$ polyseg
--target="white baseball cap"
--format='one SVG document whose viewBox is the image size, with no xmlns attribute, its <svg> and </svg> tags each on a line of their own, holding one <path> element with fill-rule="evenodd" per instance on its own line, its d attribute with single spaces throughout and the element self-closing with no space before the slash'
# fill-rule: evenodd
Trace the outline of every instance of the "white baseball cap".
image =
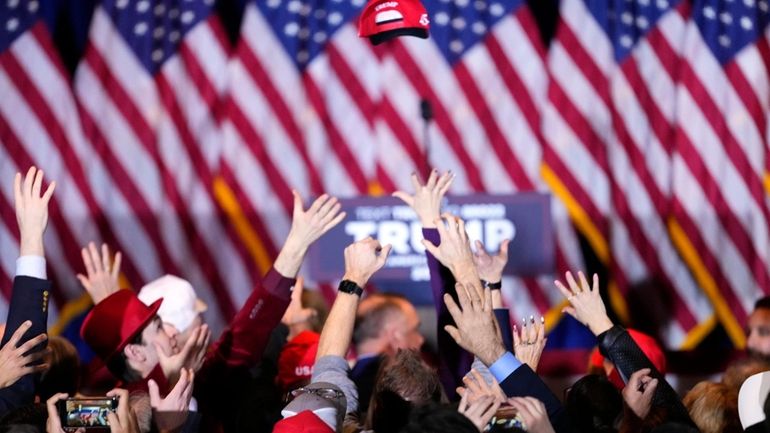
<svg viewBox="0 0 770 433">
<path fill-rule="evenodd" d="M 180 332 L 184 332 L 192 323 L 197 315 L 207 310 L 207 305 L 198 298 L 192 286 L 187 280 L 171 275 L 165 275 L 145 285 L 140 291 L 138 296 L 141 301 L 148 305 L 159 299 L 163 298 L 163 302 L 157 313 L 161 320 L 172 325 Z"/>
<path fill-rule="evenodd" d="M 767 371 L 755 374 L 746 379 L 740 389 L 738 399 L 738 407 L 741 424 L 744 429 L 759 423 L 765 421 L 766 415 L 764 409 L 765 403 L 770 393 L 770 371 Z"/>
</svg>

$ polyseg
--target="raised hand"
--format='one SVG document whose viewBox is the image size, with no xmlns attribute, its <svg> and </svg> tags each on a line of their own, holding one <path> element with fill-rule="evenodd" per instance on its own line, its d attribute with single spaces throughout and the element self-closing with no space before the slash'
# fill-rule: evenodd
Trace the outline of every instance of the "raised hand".
<svg viewBox="0 0 770 433">
<path fill-rule="evenodd" d="M 283 276 L 292 278 L 297 274 L 306 253 L 310 245 L 343 220 L 346 215 L 345 211 L 340 213 L 341 206 L 336 198 L 325 194 L 316 199 L 308 209 L 304 211 L 302 199 L 297 191 L 292 191 L 294 198 L 294 208 L 291 228 L 284 245 L 274 263 L 274 268 Z"/>
<path fill-rule="evenodd" d="M 651 369 L 647 368 L 636 371 L 632 374 L 627 384 L 622 391 L 623 398 L 628 406 L 638 418 L 643 419 L 648 415 L 652 405 L 652 401 L 659 382 L 658 379 L 650 377 Z"/>
<path fill-rule="evenodd" d="M 445 225 L 440 218 L 436 222 L 441 241 L 439 246 L 434 245 L 431 241 L 423 239 L 422 243 L 431 254 L 453 273 L 456 280 L 465 283 L 479 280 L 474 264 L 473 255 L 465 229 L 465 224 L 463 220 L 448 213 L 441 215 L 446 222 Z"/>
<path fill-rule="evenodd" d="M 528 325 L 526 319 L 522 319 L 522 325 L 521 330 L 514 324 L 513 334 L 514 350 L 514 354 L 521 362 L 525 363 L 535 372 L 546 343 L 544 318 L 542 316 L 537 324 L 533 316 L 530 316 Z"/>
<path fill-rule="evenodd" d="M 194 380 L 195 374 L 193 370 L 182 368 L 179 379 L 174 387 L 171 391 L 165 398 L 161 398 L 158 385 L 154 380 L 148 381 L 148 387 L 151 405 L 153 410 L 153 419 L 157 428 L 160 433 L 176 432 L 183 427 L 189 413 L 189 406 L 192 396 Z"/>
<path fill-rule="evenodd" d="M 515 397 L 508 399 L 508 403 L 516 409 L 524 424 L 524 430 L 531 433 L 555 433 L 553 427 L 550 422 L 545 406 L 541 401 L 533 397 Z"/>
<path fill-rule="evenodd" d="M 211 332 L 207 325 L 203 324 L 194 329 L 184 346 L 178 353 L 170 355 L 166 354 L 157 342 L 154 343 L 156 348 L 160 364 L 164 374 L 170 383 L 175 383 L 180 377 L 182 369 L 186 368 L 197 372 L 203 365 L 211 336 Z"/>
<path fill-rule="evenodd" d="M 507 398 L 496 379 L 490 375 L 491 384 L 475 369 L 471 369 L 471 371 L 463 377 L 463 386 L 456 389 L 457 393 L 462 397 L 467 397 L 468 403 L 472 403 L 481 397 L 489 396 L 503 403 Z"/>
<path fill-rule="evenodd" d="M 366 284 L 371 276 L 383 267 L 391 250 L 392 246 L 389 243 L 382 247 L 379 242 L 369 237 L 348 245 L 344 250 L 345 270 L 343 280 L 349 280 L 354 282 L 363 288 Z"/>
<path fill-rule="evenodd" d="M 47 370 L 49 366 L 44 363 L 38 363 L 47 354 L 47 349 L 32 351 L 34 347 L 46 341 L 48 336 L 44 333 L 40 334 L 17 347 L 19 342 L 32 325 L 32 321 L 25 321 L 19 327 L 0 351 L 0 388 L 4 388 L 12 385 L 22 377 L 28 374 L 39 373 Z"/>
<path fill-rule="evenodd" d="M 569 302 L 570 306 L 564 308 L 562 311 L 568 314 L 588 327 L 594 335 L 598 335 L 605 331 L 610 329 L 613 325 L 606 312 L 606 309 L 600 295 L 598 277 L 595 273 L 593 276 L 593 285 L 590 286 L 585 276 L 582 272 L 578 272 L 580 283 L 576 281 L 571 272 L 567 272 L 565 275 L 569 288 L 559 281 L 554 281 L 557 287 Z"/>
<path fill-rule="evenodd" d="M 124 389 L 114 389 L 105 394 L 110 397 L 118 397 L 118 406 L 115 412 L 107 411 L 107 418 L 111 433 L 140 433 L 137 418 L 130 406 L 129 397 L 129 392 Z"/>
<path fill-rule="evenodd" d="M 500 406 L 501 402 L 493 396 L 486 395 L 469 402 L 469 393 L 464 393 L 458 406 L 458 412 L 462 414 L 470 420 L 477 428 L 479 432 L 483 432 L 485 428 Z"/>
<path fill-rule="evenodd" d="M 20 256 L 31 255 L 44 256 L 43 236 L 48 220 L 48 205 L 56 186 L 56 182 L 51 182 L 41 196 L 44 172 L 32 166 L 22 180 L 22 174 L 17 173 L 14 180 L 14 197 L 16 217 L 20 232 Z"/>
<path fill-rule="evenodd" d="M 306 247 L 314 242 L 344 219 L 346 212 L 340 212 L 341 206 L 337 198 L 326 194 L 324 194 L 317 198 L 307 210 L 303 210 L 303 204 L 302 199 L 297 191 L 292 191 L 294 198 L 294 207 L 292 224 L 288 239 L 295 240 Z"/>
<path fill-rule="evenodd" d="M 114 260 L 110 264 L 110 252 L 107 244 L 102 244 L 100 253 L 95 244 L 92 241 L 88 246 L 81 249 L 81 255 L 86 271 L 86 275 L 81 274 L 77 274 L 78 279 L 92 299 L 93 303 L 96 304 L 119 290 L 119 276 L 122 259 L 122 255 L 119 251 L 115 255 Z"/>
<path fill-rule="evenodd" d="M 501 242 L 499 252 L 495 255 L 489 255 L 486 250 L 482 242 L 478 240 L 475 241 L 476 250 L 473 255 L 473 259 L 480 279 L 484 280 L 491 283 L 501 282 L 503 270 L 507 263 L 508 259 L 508 248 L 510 240 L 506 239 Z"/>
<path fill-rule="evenodd" d="M 414 210 L 421 222 L 424 228 L 436 228 L 436 221 L 440 216 L 441 203 L 455 176 L 449 170 L 440 176 L 435 168 L 431 172 L 427 182 L 423 185 L 420 181 L 418 176 L 415 172 L 411 176 L 411 181 L 415 191 L 413 195 L 407 193 L 402 191 L 396 191 L 392 195 L 400 199 L 408 205 Z"/>
<path fill-rule="evenodd" d="M 504 354 L 505 350 L 497 323 L 493 314 L 491 295 L 489 288 L 481 292 L 480 287 L 470 287 L 458 282 L 455 287 L 460 305 L 458 306 L 449 294 L 444 294 L 444 301 L 450 314 L 454 320 L 455 326 L 447 325 L 443 328 L 461 347 L 478 357 L 485 365 L 490 366 Z"/>
</svg>

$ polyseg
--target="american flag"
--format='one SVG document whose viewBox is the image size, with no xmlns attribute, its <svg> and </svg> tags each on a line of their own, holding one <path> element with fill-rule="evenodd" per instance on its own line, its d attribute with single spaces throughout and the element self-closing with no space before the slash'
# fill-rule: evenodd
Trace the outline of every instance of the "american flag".
<svg viewBox="0 0 770 433">
<path fill-rule="evenodd" d="M 742 343 L 741 328 L 755 298 L 770 291 L 768 259 L 767 115 L 770 98 L 767 0 L 686 1 L 682 0 L 562 0 L 556 37 L 546 49 L 527 3 L 522 0 L 424 0 L 431 23 L 431 39 L 402 38 L 374 47 L 357 36 L 357 20 L 366 0 L 248 0 L 237 39 L 232 49 L 212 0 L 101 0 L 93 12 L 85 51 L 72 78 L 62 65 L 44 19 L 50 2 L 3 0 L 0 7 L 0 177 L 7 179 L 34 163 L 59 182 L 46 243 L 50 271 L 57 284 L 53 306 L 88 305 L 74 275 L 81 270 L 79 248 L 91 240 L 104 241 L 124 252 L 124 275 L 134 288 L 167 272 L 189 279 L 211 307 L 211 324 L 219 328 L 243 300 L 254 282 L 269 266 L 289 228 L 293 188 L 307 198 L 326 192 L 341 196 L 409 190 L 411 172 L 425 174 L 430 166 L 457 174 L 452 193 L 538 191 L 552 192 L 558 271 L 584 268 L 574 226 L 582 233 L 613 275 L 613 305 L 622 313 L 632 286 L 653 278 L 668 296 L 672 314 L 665 327 L 665 343 L 672 348 L 692 348 L 720 320 L 738 346 Z M 505 295 L 517 316 L 558 311 L 559 296 L 548 277 L 507 280 Z M 10 288 L 18 239 L 9 181 L 0 190 L 0 288 Z"/>
<path fill-rule="evenodd" d="M 768 196 L 763 184 L 767 163 L 767 116 L 770 99 L 768 67 L 770 63 L 768 40 L 769 6 L 767 0 L 735 0 L 731 1 L 696 1 L 683 40 L 682 51 L 683 63 L 676 89 L 676 131 L 672 173 L 673 179 L 672 232 L 700 284 L 713 303 L 717 314 L 731 338 L 740 347 L 744 341 L 743 326 L 755 300 L 770 291 L 769 267 L 770 241 L 768 237 Z"/>
<path fill-rule="evenodd" d="M 561 5 L 561 20 L 548 59 L 551 78 L 544 130 L 547 140 L 546 163 L 574 201 L 576 220 L 610 269 L 619 293 L 612 296 L 621 312 L 628 307 L 623 302 L 633 285 L 652 280 L 669 295 L 670 317 L 665 325 L 664 337 L 668 347 L 693 348 L 714 325 L 712 307 L 680 257 L 668 233 L 667 223 L 671 193 L 671 153 L 676 104 L 674 94 L 688 10 L 686 2 L 665 0 L 612 1 L 564 0 Z"/>
<path fill-rule="evenodd" d="M 82 140 L 78 118 L 68 76 L 52 43 L 48 27 L 42 18 L 44 5 L 37 1 L 23 1 L 13 0 L 0 3 L 0 144 L 0 177 L 4 180 L 0 194 L 0 285 L 7 300 L 14 274 L 19 241 L 13 205 L 13 196 L 10 180 L 17 171 L 25 172 L 29 166 L 35 164 L 45 170 L 48 180 L 56 179 L 61 182 L 50 209 L 51 218 L 45 242 L 51 277 L 61 280 L 64 289 L 53 293 L 50 314 L 55 317 L 58 309 L 69 299 L 78 295 L 75 271 L 79 269 L 79 245 L 98 234 L 99 230 L 93 219 L 88 217 L 93 210 L 79 187 L 84 185 L 83 173 L 79 168 L 76 151 Z M 0 315 L 5 316 L 7 305 L 3 300 Z"/>
<path fill-rule="evenodd" d="M 543 61 L 545 52 L 535 23 L 525 2 L 424 1 L 432 22 L 431 38 L 427 41 L 407 37 L 373 49 L 368 42 L 357 37 L 356 20 L 365 2 L 358 0 L 299 1 L 269 0 L 247 5 L 242 33 L 231 71 L 231 103 L 226 111 L 224 169 L 243 202 L 265 222 L 255 232 L 268 233 L 273 245 L 286 235 L 291 211 L 291 187 L 305 194 L 325 191 L 343 196 L 368 192 L 388 193 L 398 189 L 410 190 L 410 173 L 426 171 L 426 167 L 450 168 L 457 176 L 452 193 L 544 190 L 540 177 L 539 107 L 545 96 L 546 76 Z M 506 293 L 517 314 L 547 313 L 557 301 L 551 277 L 510 280 Z M 558 235 L 558 262 L 561 269 L 583 267 L 576 237 L 563 205 L 553 203 Z M 426 135 L 420 109 L 426 99 L 436 116 Z M 253 182 L 256 173 L 262 181 Z"/>
<path fill-rule="evenodd" d="M 75 74 L 74 84 L 88 152 L 80 155 L 95 202 L 105 213 L 115 238 L 116 247 L 124 251 L 127 275 L 140 284 L 170 272 L 188 279 L 213 311 L 209 322 L 216 328 L 234 314 L 251 289 L 255 265 L 218 205 L 214 188 L 221 149 L 221 139 L 218 116 L 226 84 L 229 47 L 222 26 L 210 0 L 183 1 L 105 0 L 97 7 L 92 18 L 87 48 Z"/>
</svg>

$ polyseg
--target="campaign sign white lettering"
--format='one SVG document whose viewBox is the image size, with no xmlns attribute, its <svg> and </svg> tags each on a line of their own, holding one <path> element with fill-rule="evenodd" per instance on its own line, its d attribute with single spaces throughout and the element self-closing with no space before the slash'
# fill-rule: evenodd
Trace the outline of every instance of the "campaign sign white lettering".
<svg viewBox="0 0 770 433">
<path fill-rule="evenodd" d="M 342 207 L 347 213 L 347 218 L 318 241 L 310 251 L 310 279 L 322 282 L 335 282 L 344 274 L 343 248 L 350 243 L 370 236 L 393 247 L 386 265 L 374 278 L 375 282 L 403 283 L 428 281 L 430 277 L 423 245 L 423 229 L 415 213 L 400 201 L 391 197 L 361 197 L 341 200 Z M 509 262 L 505 270 L 506 275 L 532 276 L 554 272 L 554 244 L 550 207 L 551 195 L 537 193 L 521 193 L 512 195 L 484 195 L 448 196 L 441 211 L 447 211 L 464 219 L 466 223 L 466 231 L 472 244 L 476 240 L 481 240 L 488 252 L 496 252 L 503 240 L 510 239 Z"/>
</svg>

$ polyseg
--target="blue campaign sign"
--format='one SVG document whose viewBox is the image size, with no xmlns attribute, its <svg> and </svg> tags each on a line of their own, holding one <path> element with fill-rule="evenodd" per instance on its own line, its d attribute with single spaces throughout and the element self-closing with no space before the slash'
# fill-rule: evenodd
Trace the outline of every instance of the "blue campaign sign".
<svg viewBox="0 0 770 433">
<path fill-rule="evenodd" d="M 409 292 L 408 287 L 416 284 L 425 288 L 429 275 L 422 239 L 422 227 L 413 210 L 395 197 L 362 197 L 340 200 L 343 210 L 347 212 L 346 219 L 317 242 L 310 252 L 310 278 L 317 281 L 328 282 L 339 280 L 344 272 L 343 249 L 352 242 L 370 236 L 393 247 L 386 266 L 376 274 L 374 281 L 382 288 L 400 287 L 402 292 Z M 483 195 L 449 196 L 442 209 L 460 217 L 466 222 L 466 230 L 471 241 L 481 240 L 489 252 L 496 252 L 504 239 L 511 239 L 508 265 L 505 270 L 505 275 L 532 276 L 554 272 L 554 244 L 550 205 L 551 195 L 532 192 L 509 195 Z"/>
</svg>

